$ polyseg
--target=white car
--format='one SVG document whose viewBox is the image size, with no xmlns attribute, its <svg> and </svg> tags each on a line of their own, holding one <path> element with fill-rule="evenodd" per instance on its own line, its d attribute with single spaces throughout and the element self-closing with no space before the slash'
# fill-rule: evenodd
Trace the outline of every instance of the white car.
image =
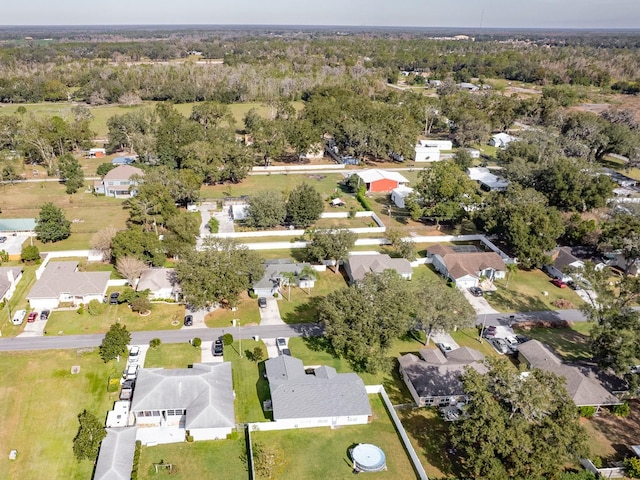
<svg viewBox="0 0 640 480">
<path fill-rule="evenodd" d="M 139 367 L 137 364 L 130 364 L 132 365 L 128 365 L 126 369 L 124 370 L 122 378 L 125 380 L 136 379 Z"/>
<path fill-rule="evenodd" d="M 128 361 L 130 364 L 134 364 L 138 362 L 140 350 L 139 346 L 135 345 L 130 348 Z"/>
<path fill-rule="evenodd" d="M 281 337 L 277 337 L 279 338 L 276 338 L 276 345 L 278 349 L 279 352 L 283 351 L 282 350 L 287 348 L 287 344 L 285 338 Z"/>
<path fill-rule="evenodd" d="M 14 325 L 21 325 L 23 322 L 27 312 L 23 309 L 16 311 L 12 319 L 13 326 Z"/>
</svg>

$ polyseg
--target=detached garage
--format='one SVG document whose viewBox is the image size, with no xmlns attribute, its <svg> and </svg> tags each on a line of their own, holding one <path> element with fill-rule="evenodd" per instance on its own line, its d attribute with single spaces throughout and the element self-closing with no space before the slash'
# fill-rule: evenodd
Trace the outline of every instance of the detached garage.
<svg viewBox="0 0 640 480">
<path fill-rule="evenodd" d="M 400 186 L 406 186 L 410 181 L 397 172 L 381 170 L 379 169 L 368 169 L 356 173 L 362 183 L 364 183 L 368 192 L 390 192 Z"/>
</svg>

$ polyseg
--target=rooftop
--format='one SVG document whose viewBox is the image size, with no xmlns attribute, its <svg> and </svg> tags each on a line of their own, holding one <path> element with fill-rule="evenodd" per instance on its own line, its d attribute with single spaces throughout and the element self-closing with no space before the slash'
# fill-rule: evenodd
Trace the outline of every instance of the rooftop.
<svg viewBox="0 0 640 480">
<path fill-rule="evenodd" d="M 401 258 L 392 258 L 386 254 L 374 254 L 372 255 L 353 255 L 349 257 L 347 261 L 349 273 L 352 281 L 362 280 L 367 273 L 381 273 L 385 270 L 393 270 L 402 275 L 412 275 L 412 268 L 410 263 L 407 259 Z"/>
<path fill-rule="evenodd" d="M 361 178 L 364 183 L 369 183 L 384 179 L 388 179 L 393 180 L 399 183 L 409 183 L 409 180 L 399 173 L 394 171 L 389 171 L 377 169 L 366 169 L 368 170 L 357 171 L 356 174 Z"/>
<path fill-rule="evenodd" d="M 78 262 L 72 261 L 63 261 L 59 262 L 50 262 L 45 269 L 40 278 L 31 289 L 26 299 L 47 298 L 58 298 L 63 293 L 78 297 L 89 295 L 105 294 L 110 276 L 110 272 L 81 272 L 77 271 Z"/>
<path fill-rule="evenodd" d="M 93 480 L 130 480 L 134 456 L 137 428 L 133 427 L 127 427 L 125 428 L 106 428 L 107 435 L 100 445 L 99 455 L 96 464 Z"/>
<path fill-rule="evenodd" d="M 151 291 L 156 291 L 168 288 L 173 288 L 177 282 L 174 269 L 168 268 L 151 268 L 143 271 L 140 276 L 136 289 L 140 291 L 148 289 Z"/>
<path fill-rule="evenodd" d="M 458 252 L 451 247 L 442 245 L 434 245 L 427 249 L 429 255 L 437 255 L 441 257 L 450 275 L 455 279 L 463 277 L 467 275 L 477 276 L 478 273 L 488 268 L 498 271 L 504 271 L 506 267 L 504 262 L 500 256 L 494 252 Z"/>
<path fill-rule="evenodd" d="M 121 165 L 111 170 L 104 176 L 103 180 L 129 180 L 132 176 L 136 175 L 140 176 L 144 176 L 144 171 L 136 167 L 128 165 Z"/>
</svg>

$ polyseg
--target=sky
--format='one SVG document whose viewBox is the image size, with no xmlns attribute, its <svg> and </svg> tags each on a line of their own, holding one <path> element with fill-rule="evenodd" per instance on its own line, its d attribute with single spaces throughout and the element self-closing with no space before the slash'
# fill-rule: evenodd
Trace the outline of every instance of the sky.
<svg viewBox="0 0 640 480">
<path fill-rule="evenodd" d="M 0 25 L 138 25 L 181 24 L 298 25 L 406 26 L 431 27 L 510 28 L 640 28 L 640 0 L 318 0 L 108 0 L 30 0 L 24 1 L 7 0 L 0 12 Z"/>
</svg>

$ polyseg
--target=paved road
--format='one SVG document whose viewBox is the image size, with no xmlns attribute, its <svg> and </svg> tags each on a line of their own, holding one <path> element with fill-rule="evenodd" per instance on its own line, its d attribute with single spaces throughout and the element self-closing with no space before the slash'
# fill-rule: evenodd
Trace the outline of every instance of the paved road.
<svg viewBox="0 0 640 480">
<path fill-rule="evenodd" d="M 239 335 L 243 339 L 249 339 L 257 335 L 262 338 L 320 336 L 323 330 L 318 324 L 296 324 L 294 325 L 256 326 L 250 326 L 238 328 L 200 328 L 173 330 L 133 332 L 131 344 L 148 344 L 151 339 L 160 338 L 163 343 L 179 343 L 186 342 L 195 337 L 199 337 L 203 340 L 212 340 L 226 333 L 230 333 L 237 339 Z M 82 348 L 99 346 L 105 334 L 93 334 L 91 335 L 71 335 L 40 337 L 27 337 L 5 338 L 0 339 L 0 351 L 17 351 Z"/>
</svg>

